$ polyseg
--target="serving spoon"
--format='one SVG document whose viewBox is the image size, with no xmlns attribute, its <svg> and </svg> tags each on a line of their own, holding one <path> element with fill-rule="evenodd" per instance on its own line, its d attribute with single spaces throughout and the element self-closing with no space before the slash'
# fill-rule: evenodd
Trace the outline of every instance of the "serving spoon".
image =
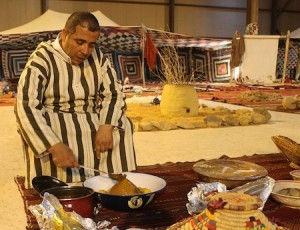
<svg viewBox="0 0 300 230">
<path fill-rule="evenodd" d="M 108 175 L 111 179 L 119 181 L 125 178 L 126 178 L 126 174 L 121 174 L 109 173 L 105 171 L 92 168 L 84 166 L 85 165 L 80 165 L 80 167 L 86 169 L 101 173 L 108 174 Z"/>
</svg>

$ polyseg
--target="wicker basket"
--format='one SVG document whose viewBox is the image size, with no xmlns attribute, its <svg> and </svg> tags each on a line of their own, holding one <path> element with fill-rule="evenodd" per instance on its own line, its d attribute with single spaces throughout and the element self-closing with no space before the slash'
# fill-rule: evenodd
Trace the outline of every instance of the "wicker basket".
<svg viewBox="0 0 300 230">
<path fill-rule="evenodd" d="M 278 135 L 280 136 L 272 136 L 272 139 L 275 144 L 282 153 L 286 156 L 289 161 L 299 166 L 300 164 L 300 145 L 296 142 L 287 137 Z"/>
</svg>

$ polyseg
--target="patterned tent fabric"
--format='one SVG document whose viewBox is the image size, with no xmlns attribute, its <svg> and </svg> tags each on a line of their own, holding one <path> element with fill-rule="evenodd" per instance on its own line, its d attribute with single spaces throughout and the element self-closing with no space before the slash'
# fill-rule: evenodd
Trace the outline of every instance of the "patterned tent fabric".
<svg viewBox="0 0 300 230">
<path fill-rule="evenodd" d="M 100 41 L 99 42 L 104 52 L 113 51 L 136 51 L 140 50 L 143 33 L 143 27 L 108 27 L 103 26 L 101 29 Z M 223 46 L 227 46 L 231 44 L 231 40 L 214 39 L 200 38 L 157 30 L 147 28 L 147 32 L 157 47 L 166 46 L 189 47 L 200 47 L 210 49 L 219 48 Z M 44 31 L 46 32 L 41 32 L 25 34 L 0 34 L 0 49 L 14 49 L 35 48 L 39 42 L 56 38 L 59 31 Z"/>
<path fill-rule="evenodd" d="M 196 47 L 208 49 L 219 49 L 226 46 L 231 45 L 231 41 L 229 40 L 216 39 L 212 39 L 193 37 L 185 35 L 172 33 L 158 30 L 151 29 L 147 29 L 147 32 L 157 47 L 167 46 L 186 47 Z"/>
<path fill-rule="evenodd" d="M 195 47 L 207 50 L 218 50 L 231 45 L 231 40 L 211 39 L 195 37 L 146 28 L 139 26 L 130 27 L 112 26 L 101 26 L 99 45 L 102 51 L 110 56 L 113 61 L 112 54 L 116 55 L 116 52 L 122 52 L 123 57 L 130 55 L 130 53 L 141 53 L 143 46 L 143 36 L 145 30 L 147 32 L 154 43 L 156 47 L 173 46 L 183 48 Z M 28 58 L 32 52 L 41 41 L 54 40 L 60 31 L 45 31 L 23 34 L 0 34 L 0 56 L 1 60 L 0 75 L 12 83 L 16 83 Z M 136 65 L 141 61 L 141 54 L 137 55 L 133 55 L 135 60 L 134 62 L 127 63 L 124 58 L 118 58 L 119 62 L 112 62 L 114 66 L 119 68 L 119 79 L 122 80 L 129 74 L 135 81 L 142 78 L 141 73 Z M 190 64 L 187 67 L 189 73 L 193 59 L 189 56 L 186 56 L 186 64 Z"/>
<path fill-rule="evenodd" d="M 141 44 L 142 32 L 141 27 L 101 27 L 101 30 L 99 44 L 101 46 L 101 50 L 104 52 L 122 51 L 133 52 L 137 52 L 141 50 Z"/>
<path fill-rule="evenodd" d="M 300 42 L 294 41 L 293 45 L 289 47 L 288 54 L 287 64 L 286 75 L 287 78 L 294 80 L 299 59 L 299 55 L 298 51 L 300 47 Z M 285 44 L 280 44 L 279 48 L 278 49 L 277 68 L 277 72 L 278 76 L 282 76 L 283 72 L 284 64 L 285 48 Z"/>
<path fill-rule="evenodd" d="M 55 39 L 59 31 L 48 31 L 43 32 L 25 34 L 0 34 L 0 49 L 3 50 L 11 50 L 26 49 L 30 49 L 34 50 L 39 43 L 43 41 L 52 40 L 50 39 Z"/>
</svg>

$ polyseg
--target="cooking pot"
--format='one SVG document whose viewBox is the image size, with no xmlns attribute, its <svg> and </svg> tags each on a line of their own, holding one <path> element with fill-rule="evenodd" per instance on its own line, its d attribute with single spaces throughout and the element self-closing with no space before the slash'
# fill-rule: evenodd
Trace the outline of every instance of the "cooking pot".
<svg viewBox="0 0 300 230">
<path fill-rule="evenodd" d="M 41 194 L 43 196 L 46 192 L 51 194 L 55 196 L 60 202 L 64 207 L 64 210 L 70 212 L 74 211 L 83 217 L 88 218 L 93 218 L 94 216 L 94 208 L 95 204 L 94 191 L 91 189 L 86 187 L 76 186 L 63 186 L 61 187 L 56 187 L 44 190 Z"/>
<path fill-rule="evenodd" d="M 47 192 L 55 196 L 60 202 L 63 206 L 65 211 L 71 212 L 74 211 L 83 217 L 88 218 L 93 218 L 94 216 L 95 198 L 94 191 L 90 188 L 79 186 L 69 186 L 65 183 L 54 177 L 48 176 L 38 176 L 32 179 L 32 184 L 33 188 L 42 196 Z"/>
</svg>

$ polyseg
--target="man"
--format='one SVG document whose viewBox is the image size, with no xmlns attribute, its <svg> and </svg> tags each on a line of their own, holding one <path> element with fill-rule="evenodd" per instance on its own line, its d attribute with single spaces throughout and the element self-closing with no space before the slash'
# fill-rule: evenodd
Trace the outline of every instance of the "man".
<svg viewBox="0 0 300 230">
<path fill-rule="evenodd" d="M 109 61 L 97 47 L 97 43 L 100 33 L 100 27 L 96 17 L 87 12 L 75 12 L 68 19 L 65 26 L 54 42 L 42 42 L 30 57 L 19 80 L 15 112 L 19 129 L 23 142 L 26 164 L 26 184 L 30 188 L 32 178 L 38 175 L 50 175 L 68 183 L 83 181 L 88 177 L 98 174 L 92 170 L 84 169 L 79 165 L 108 172 L 118 172 L 136 170 L 136 161 L 132 136 L 133 130 L 133 125 L 125 115 L 125 97 L 120 84 L 118 84 L 116 74 Z"/>
</svg>

